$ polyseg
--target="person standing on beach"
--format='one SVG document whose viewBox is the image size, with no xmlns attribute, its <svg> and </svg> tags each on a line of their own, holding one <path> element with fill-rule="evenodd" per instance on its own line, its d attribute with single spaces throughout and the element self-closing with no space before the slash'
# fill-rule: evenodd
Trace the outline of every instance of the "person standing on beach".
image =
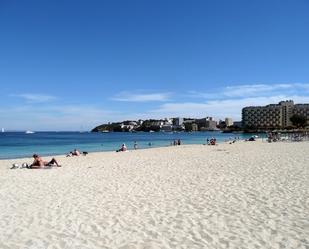
<svg viewBox="0 0 309 249">
<path fill-rule="evenodd" d="M 138 145 L 136 141 L 134 141 L 134 150 L 137 150 L 138 149 Z"/>
</svg>

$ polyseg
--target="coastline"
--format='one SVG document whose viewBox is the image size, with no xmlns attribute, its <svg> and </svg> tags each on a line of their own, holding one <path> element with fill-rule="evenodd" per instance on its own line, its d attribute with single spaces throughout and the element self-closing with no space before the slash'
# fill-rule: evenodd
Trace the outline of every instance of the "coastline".
<svg viewBox="0 0 309 249">
<path fill-rule="evenodd" d="M 203 146 L 210 147 L 215 147 L 221 145 L 228 144 L 232 141 L 218 141 L 215 146 L 211 145 L 203 144 L 199 143 L 193 144 L 183 144 L 179 146 L 179 145 L 173 146 L 175 145 L 167 145 L 153 146 L 140 148 L 136 149 L 138 150 L 130 149 L 125 153 L 134 152 L 148 150 L 152 150 L 164 148 L 187 147 Z M 30 156 L 28 157 L 21 157 L 7 158 L 1 159 L 0 157 L 0 163 L 4 161 L 12 163 L 22 163 L 30 161 L 28 160 L 32 161 L 33 159 L 30 154 Z M 122 152 L 116 152 L 117 148 L 114 149 L 116 150 L 98 151 L 92 151 L 88 152 L 87 156 L 80 155 L 82 156 L 79 157 L 86 157 L 90 155 L 97 155 L 121 153 Z M 48 158 L 55 157 L 60 159 L 67 158 L 65 154 L 50 154 L 42 156 L 44 158 Z M 262 138 L 258 138 L 255 142 L 262 142 Z M 245 140 L 238 140 L 237 143 L 246 142 Z M 77 157 L 72 157 L 75 158 Z"/>
<path fill-rule="evenodd" d="M 0 164 L 4 161 L 14 163 L 22 163 L 31 160 L 29 161 L 33 161 L 33 159 L 31 156 L 27 157 L 24 157 L 20 156 L 22 157 L 8 158 L 0 159 Z M 86 153 L 88 153 L 87 156 L 80 155 L 79 157 L 71 157 L 73 158 L 86 157 L 90 155 L 94 155 L 109 154 L 122 153 L 120 152 L 116 152 L 116 147 L 115 150 L 111 151 L 112 150 L 104 151 L 91 151 Z M 140 148 L 136 150 L 132 149 L 131 149 L 126 152 L 126 153 L 134 151 L 139 151 L 157 149 L 161 148 L 176 147 L 174 146 L 167 145 L 163 145 L 161 146 L 156 147 Z M 45 155 L 41 157 L 44 158 L 49 158 L 54 157 L 58 158 L 63 159 L 67 158 L 65 154 L 48 154 L 50 155 Z M 180 145 L 183 146 L 188 146 L 203 145 L 201 144 L 189 144 L 185 145 Z"/>
<path fill-rule="evenodd" d="M 309 142 L 288 142 L 268 143 L 259 141 L 251 142 L 240 141 L 233 144 L 221 143 L 217 146 L 185 145 L 136 150 L 124 153 L 108 152 L 91 153 L 85 157 L 57 157 L 63 167 L 48 170 L 8 169 L 12 160 L 0 160 L 0 195 L 2 200 L 0 204 L 0 248 L 38 248 L 43 247 L 66 248 L 120 248 L 124 249 L 141 248 L 245 248 L 304 248 L 308 247 L 309 223 L 308 219 L 309 179 L 308 162 Z M 15 160 L 23 163 L 26 158 Z"/>
<path fill-rule="evenodd" d="M 215 133 L 211 132 L 179 133 L 175 134 L 157 133 L 101 133 L 91 133 L 61 132 L 57 133 L 51 132 L 45 132 L 41 133 L 36 133 L 31 135 L 27 135 L 22 133 L 10 133 L 0 134 L 0 159 L 12 159 L 29 157 L 33 154 L 36 153 L 42 156 L 56 156 L 66 154 L 75 148 L 79 149 L 81 151 L 93 152 L 110 151 L 115 151 L 123 143 L 125 143 L 129 149 L 133 149 L 134 141 L 137 141 L 139 148 L 165 147 L 170 145 L 170 143 L 176 139 L 180 139 L 185 144 L 204 144 L 207 138 L 216 137 L 218 142 L 231 138 L 232 134 Z M 248 138 L 251 136 L 240 135 L 241 140 Z M 151 142 L 153 146 L 149 147 L 149 142 Z"/>
</svg>

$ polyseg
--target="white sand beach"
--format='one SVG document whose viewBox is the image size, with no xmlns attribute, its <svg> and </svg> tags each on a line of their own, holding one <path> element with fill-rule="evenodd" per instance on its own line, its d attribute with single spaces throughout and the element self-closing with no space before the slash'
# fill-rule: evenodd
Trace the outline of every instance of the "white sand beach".
<svg viewBox="0 0 309 249">
<path fill-rule="evenodd" d="M 32 162 L 32 159 L 0 160 L 0 249 L 27 248 L 90 248 L 150 249 L 155 248 L 263 248 L 309 248 L 309 142 L 294 143 L 284 142 L 267 144 L 260 141 L 252 142 L 241 142 L 233 144 L 220 144 L 216 146 L 190 145 L 132 151 L 124 153 L 107 152 L 91 153 L 87 156 L 66 158 L 58 155 L 57 160 L 62 164 L 61 168 L 31 170 L 27 169 L 9 169 L 12 163 Z"/>
</svg>

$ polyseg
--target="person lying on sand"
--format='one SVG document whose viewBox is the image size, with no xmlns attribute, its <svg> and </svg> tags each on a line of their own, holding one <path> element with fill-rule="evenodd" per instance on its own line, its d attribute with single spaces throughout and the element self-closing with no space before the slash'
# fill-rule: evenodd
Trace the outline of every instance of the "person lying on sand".
<svg viewBox="0 0 309 249">
<path fill-rule="evenodd" d="M 55 158 L 51 158 L 53 159 L 49 162 L 44 161 L 39 155 L 35 154 L 33 156 L 34 160 L 32 164 L 29 167 L 32 169 L 36 169 L 43 168 L 45 166 L 52 166 L 56 165 L 57 167 L 61 167 L 61 165 L 59 165 Z"/>
<path fill-rule="evenodd" d="M 75 148 L 73 152 L 71 151 L 67 156 L 67 157 L 76 156 L 80 156 L 81 155 L 80 151 L 79 151 L 76 149 Z"/>
</svg>

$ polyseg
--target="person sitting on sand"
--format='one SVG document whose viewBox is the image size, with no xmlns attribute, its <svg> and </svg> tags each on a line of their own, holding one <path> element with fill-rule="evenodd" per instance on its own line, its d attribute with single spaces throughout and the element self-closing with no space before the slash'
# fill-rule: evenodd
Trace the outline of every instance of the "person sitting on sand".
<svg viewBox="0 0 309 249">
<path fill-rule="evenodd" d="M 127 151 L 127 148 L 125 144 L 123 143 L 120 149 L 115 152 L 123 152 Z"/>
<path fill-rule="evenodd" d="M 216 138 L 211 138 L 210 141 L 209 145 L 216 145 Z"/>
<path fill-rule="evenodd" d="M 81 155 L 80 151 L 79 151 L 76 149 L 75 148 L 72 154 L 73 156 L 77 156 Z"/>
<path fill-rule="evenodd" d="M 35 154 L 33 156 L 34 160 L 32 164 L 29 167 L 33 169 L 37 169 L 42 168 L 45 166 L 52 166 L 56 165 L 57 167 L 61 167 L 61 165 L 59 165 L 55 158 L 51 158 L 53 159 L 49 162 L 43 161 L 43 160 L 39 155 Z"/>
</svg>

